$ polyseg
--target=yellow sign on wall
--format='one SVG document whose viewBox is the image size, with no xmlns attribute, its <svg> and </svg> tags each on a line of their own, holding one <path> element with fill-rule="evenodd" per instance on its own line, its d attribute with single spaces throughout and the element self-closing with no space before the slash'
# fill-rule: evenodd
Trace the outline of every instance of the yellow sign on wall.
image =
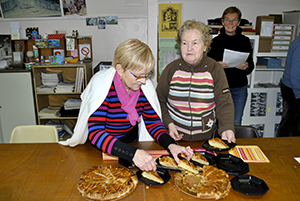
<svg viewBox="0 0 300 201">
<path fill-rule="evenodd" d="M 182 5 L 183 4 L 159 4 L 159 38 L 174 38 L 176 37 L 178 28 L 181 26 Z"/>
</svg>

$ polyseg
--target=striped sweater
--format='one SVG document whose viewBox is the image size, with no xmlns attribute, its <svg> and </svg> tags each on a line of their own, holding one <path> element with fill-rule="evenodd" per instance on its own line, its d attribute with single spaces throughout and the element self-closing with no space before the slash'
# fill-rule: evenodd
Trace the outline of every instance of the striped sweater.
<svg viewBox="0 0 300 201">
<path fill-rule="evenodd" d="M 184 134 L 183 140 L 191 141 L 194 140 L 201 140 L 210 138 L 217 119 L 219 123 L 220 132 L 234 129 L 233 125 L 234 111 L 233 104 L 225 74 L 221 66 L 213 60 L 205 56 L 204 55 L 199 64 L 194 66 L 187 64 L 184 60 L 180 59 L 174 61 L 165 68 L 160 77 L 157 88 L 157 93 L 162 109 L 163 121 L 166 127 L 172 122 L 176 125 L 178 132 Z"/>
<path fill-rule="evenodd" d="M 91 143 L 93 145 L 104 152 L 131 161 L 137 149 L 137 148 L 128 144 L 131 141 L 137 140 L 137 132 L 135 131 L 136 127 L 131 125 L 129 120 L 126 119 L 127 115 L 121 108 L 121 104 L 117 95 L 113 84 L 112 84 L 108 94 L 104 101 L 94 113 L 89 117 L 88 124 L 88 128 L 89 132 L 88 139 Z M 158 116 L 150 104 L 141 89 L 136 108 L 137 112 L 139 116 L 142 115 L 147 130 L 154 139 L 166 149 L 171 143 L 176 143 L 169 135 L 166 129 Z M 136 138 L 132 135 L 136 134 Z"/>
</svg>

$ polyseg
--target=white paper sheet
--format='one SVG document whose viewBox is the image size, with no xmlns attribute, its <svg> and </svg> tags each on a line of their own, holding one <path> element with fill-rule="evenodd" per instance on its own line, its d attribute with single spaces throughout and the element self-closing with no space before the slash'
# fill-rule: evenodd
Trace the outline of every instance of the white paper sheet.
<svg viewBox="0 0 300 201">
<path fill-rule="evenodd" d="M 223 62 L 227 63 L 229 66 L 227 67 L 236 67 L 246 62 L 247 59 L 250 53 L 247 53 L 236 51 L 225 49 L 224 51 L 223 58 Z"/>
<path fill-rule="evenodd" d="M 261 26 L 261 31 L 260 36 L 272 37 L 273 31 L 273 26 L 274 22 L 270 21 L 262 21 Z"/>
<path fill-rule="evenodd" d="M 300 157 L 294 157 L 295 160 L 299 163 L 300 163 Z"/>
</svg>

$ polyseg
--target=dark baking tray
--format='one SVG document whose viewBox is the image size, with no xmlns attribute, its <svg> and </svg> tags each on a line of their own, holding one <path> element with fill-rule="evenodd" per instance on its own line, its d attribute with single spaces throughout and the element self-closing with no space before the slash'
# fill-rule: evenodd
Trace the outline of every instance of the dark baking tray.
<svg viewBox="0 0 300 201">
<path fill-rule="evenodd" d="M 244 174 L 248 172 L 249 172 L 249 167 L 248 163 L 246 163 L 241 159 L 233 155 L 229 154 L 219 154 L 216 156 L 216 160 L 217 168 L 225 170 L 228 174 L 238 175 L 240 174 Z"/>
<path fill-rule="evenodd" d="M 262 195 L 266 193 L 269 189 L 269 188 L 265 182 L 263 180 L 252 175 L 238 175 L 231 179 L 231 184 L 233 189 L 244 194 L 249 195 Z"/>
<path fill-rule="evenodd" d="M 131 162 L 127 160 L 120 158 L 118 160 L 119 164 L 120 164 L 128 168 L 136 168 L 136 166 Z"/>
</svg>

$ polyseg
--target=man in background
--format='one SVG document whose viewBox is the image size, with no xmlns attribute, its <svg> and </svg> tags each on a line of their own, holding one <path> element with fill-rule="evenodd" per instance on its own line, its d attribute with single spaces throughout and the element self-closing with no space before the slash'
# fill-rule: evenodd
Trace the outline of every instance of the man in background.
<svg viewBox="0 0 300 201">
<path fill-rule="evenodd" d="M 282 118 L 277 133 L 277 137 L 292 136 L 300 136 L 300 36 L 298 36 L 292 43 L 289 48 L 285 67 L 285 71 L 282 79 L 280 84 L 281 92 L 283 100 L 283 107 Z"/>
</svg>

